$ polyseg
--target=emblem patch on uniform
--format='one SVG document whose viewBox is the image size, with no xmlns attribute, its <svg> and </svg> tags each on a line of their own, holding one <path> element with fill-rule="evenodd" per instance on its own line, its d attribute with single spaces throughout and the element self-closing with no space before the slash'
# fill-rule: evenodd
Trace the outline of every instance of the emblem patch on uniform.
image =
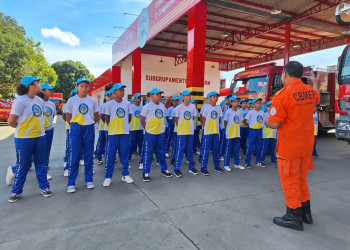
<svg viewBox="0 0 350 250">
<path fill-rule="evenodd" d="M 44 115 L 47 117 L 50 117 L 51 116 L 53 112 L 51 108 L 49 107 L 45 107 L 45 111 Z"/>
<path fill-rule="evenodd" d="M 239 122 L 239 117 L 236 115 L 234 118 L 234 122 L 237 124 L 239 124 L 240 120 Z"/>
<path fill-rule="evenodd" d="M 318 124 L 318 122 L 317 117 L 313 117 L 314 124 Z"/>
<path fill-rule="evenodd" d="M 212 111 L 211 114 L 211 118 L 216 120 L 217 119 L 217 115 L 218 115 L 216 111 Z"/>
<path fill-rule="evenodd" d="M 244 119 L 247 115 L 247 113 L 244 113 L 243 116 Z"/>
<path fill-rule="evenodd" d="M 274 107 L 272 107 L 270 111 L 270 115 L 274 116 L 276 113 L 276 108 Z"/>
<path fill-rule="evenodd" d="M 126 117 L 125 116 L 125 110 L 122 108 L 118 108 L 116 112 L 117 117 L 122 118 Z"/>
<path fill-rule="evenodd" d="M 191 119 L 191 113 L 188 111 L 187 110 L 184 114 L 184 119 L 189 120 Z"/>
<path fill-rule="evenodd" d="M 263 121 L 263 117 L 260 115 L 257 116 L 257 121 L 260 123 L 264 122 Z"/>
<path fill-rule="evenodd" d="M 79 108 L 79 112 L 84 115 L 88 113 L 88 109 L 89 110 L 87 105 L 83 103 L 81 104 L 80 104 Z"/>
<path fill-rule="evenodd" d="M 138 111 L 135 111 L 134 115 L 136 118 L 140 118 L 141 117 L 140 113 L 141 115 L 141 111 L 140 110 L 136 110 Z"/>
<path fill-rule="evenodd" d="M 163 111 L 160 109 L 156 109 L 155 112 L 155 116 L 160 119 L 164 118 L 163 117 Z"/>
<path fill-rule="evenodd" d="M 41 116 L 42 112 L 42 109 L 36 104 L 35 103 L 32 107 L 33 114 L 36 118 L 37 117 Z"/>
</svg>

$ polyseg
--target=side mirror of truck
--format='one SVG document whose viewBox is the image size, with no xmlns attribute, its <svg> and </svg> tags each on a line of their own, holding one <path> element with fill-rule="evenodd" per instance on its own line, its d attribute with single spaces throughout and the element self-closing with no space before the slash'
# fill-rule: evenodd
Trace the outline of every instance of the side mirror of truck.
<svg viewBox="0 0 350 250">
<path fill-rule="evenodd" d="M 346 46 L 343 51 L 341 56 L 338 59 L 338 73 L 337 77 L 338 83 L 339 85 L 350 84 L 350 45 L 348 46 Z"/>
</svg>

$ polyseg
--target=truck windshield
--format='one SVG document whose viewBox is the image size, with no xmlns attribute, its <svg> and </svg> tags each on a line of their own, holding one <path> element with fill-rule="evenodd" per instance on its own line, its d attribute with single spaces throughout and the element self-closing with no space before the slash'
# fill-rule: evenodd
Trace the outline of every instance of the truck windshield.
<svg viewBox="0 0 350 250">
<path fill-rule="evenodd" d="M 266 93 L 267 89 L 268 80 L 268 76 L 263 76 L 261 77 L 252 78 L 246 79 L 236 80 L 234 83 L 234 88 L 233 93 Z"/>
</svg>

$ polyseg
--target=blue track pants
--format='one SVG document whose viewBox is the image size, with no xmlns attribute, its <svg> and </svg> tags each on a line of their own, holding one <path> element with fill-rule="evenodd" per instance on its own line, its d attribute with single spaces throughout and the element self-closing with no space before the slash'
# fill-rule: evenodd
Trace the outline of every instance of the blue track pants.
<svg viewBox="0 0 350 250">
<path fill-rule="evenodd" d="M 129 147 L 130 135 L 128 134 L 123 134 L 119 135 L 109 135 L 108 138 L 107 151 L 105 169 L 105 178 L 112 178 L 114 170 L 115 164 L 116 155 L 118 152 L 120 160 L 120 161 L 122 165 L 122 175 L 124 176 L 128 176 L 129 174 L 129 165 L 128 161 L 129 153 Z"/>
</svg>

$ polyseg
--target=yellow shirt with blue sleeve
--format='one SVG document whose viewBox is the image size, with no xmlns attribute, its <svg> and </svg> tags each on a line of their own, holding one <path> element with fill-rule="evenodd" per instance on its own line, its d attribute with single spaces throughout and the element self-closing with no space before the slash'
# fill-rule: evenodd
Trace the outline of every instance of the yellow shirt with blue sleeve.
<svg viewBox="0 0 350 250">
<path fill-rule="evenodd" d="M 130 124 L 130 131 L 144 130 L 141 124 L 140 117 L 141 119 L 141 112 L 143 108 L 143 106 L 141 105 L 138 106 L 134 104 L 132 104 L 132 116 Z"/>
<path fill-rule="evenodd" d="M 242 115 L 240 111 L 239 110 L 235 111 L 231 109 L 230 109 L 226 111 L 223 121 L 227 121 L 227 125 L 225 130 L 226 134 L 226 139 L 240 138 L 240 123 L 242 119 Z"/>
<path fill-rule="evenodd" d="M 217 134 L 219 133 L 219 121 L 222 116 L 222 111 L 220 107 L 218 106 L 213 106 L 209 104 L 208 104 L 203 111 L 203 117 L 207 118 L 206 119 L 204 129 L 204 135 Z"/>
<path fill-rule="evenodd" d="M 277 131 L 276 129 L 268 128 L 264 125 L 264 122 L 263 125 L 263 139 L 276 139 L 277 137 Z M 268 118 L 270 115 L 267 111 L 265 114 L 265 118 Z"/>
<path fill-rule="evenodd" d="M 316 111 L 313 115 L 314 129 L 314 135 L 316 136 L 318 133 L 318 114 Z"/>
<path fill-rule="evenodd" d="M 253 110 L 255 109 L 249 111 L 245 119 L 248 121 L 249 127 L 249 128 L 254 129 L 262 129 L 263 122 L 264 116 L 265 118 L 264 112 L 260 110 L 259 111 L 255 111 L 257 110 Z"/>
<path fill-rule="evenodd" d="M 18 116 L 17 125 L 14 136 L 16 138 L 35 138 L 45 136 L 45 131 L 44 126 L 45 122 L 44 115 L 45 106 L 44 102 L 40 97 L 36 96 L 32 99 L 26 95 L 22 95 L 17 98 L 12 105 L 12 108 L 10 114 Z"/>
<path fill-rule="evenodd" d="M 130 102 L 123 100 L 120 103 L 114 100 L 110 100 L 106 106 L 105 110 L 105 114 L 109 116 L 110 116 L 109 126 L 108 131 L 108 135 L 112 135 L 129 134 L 129 117 L 132 113 L 132 108 Z"/>
<path fill-rule="evenodd" d="M 44 101 L 44 118 L 45 122 L 44 127 L 45 131 L 51 130 L 53 127 L 53 121 L 54 117 L 56 114 L 56 107 L 54 103 L 52 101 L 48 100 L 49 101 Z"/>
<path fill-rule="evenodd" d="M 165 132 L 165 129 L 164 118 L 166 114 L 166 109 L 163 103 L 156 104 L 151 101 L 143 107 L 141 114 L 141 116 L 145 117 L 146 125 L 145 131 L 150 134 L 156 135 L 161 134 Z"/>
<path fill-rule="evenodd" d="M 95 123 L 94 119 L 94 115 L 97 111 L 98 113 L 98 108 L 97 101 L 93 98 L 90 96 L 86 96 L 85 98 L 81 98 L 77 95 L 68 99 L 66 112 L 72 114 L 72 118 L 70 122 L 72 123 L 76 123 L 82 126 L 89 125 L 91 125 Z"/>
<path fill-rule="evenodd" d="M 194 130 L 193 117 L 194 117 L 196 113 L 196 109 L 194 105 L 190 104 L 187 106 L 182 103 L 183 104 L 178 105 L 175 110 L 175 117 L 178 117 L 177 134 L 178 135 L 192 135 L 194 134 Z"/>
</svg>

